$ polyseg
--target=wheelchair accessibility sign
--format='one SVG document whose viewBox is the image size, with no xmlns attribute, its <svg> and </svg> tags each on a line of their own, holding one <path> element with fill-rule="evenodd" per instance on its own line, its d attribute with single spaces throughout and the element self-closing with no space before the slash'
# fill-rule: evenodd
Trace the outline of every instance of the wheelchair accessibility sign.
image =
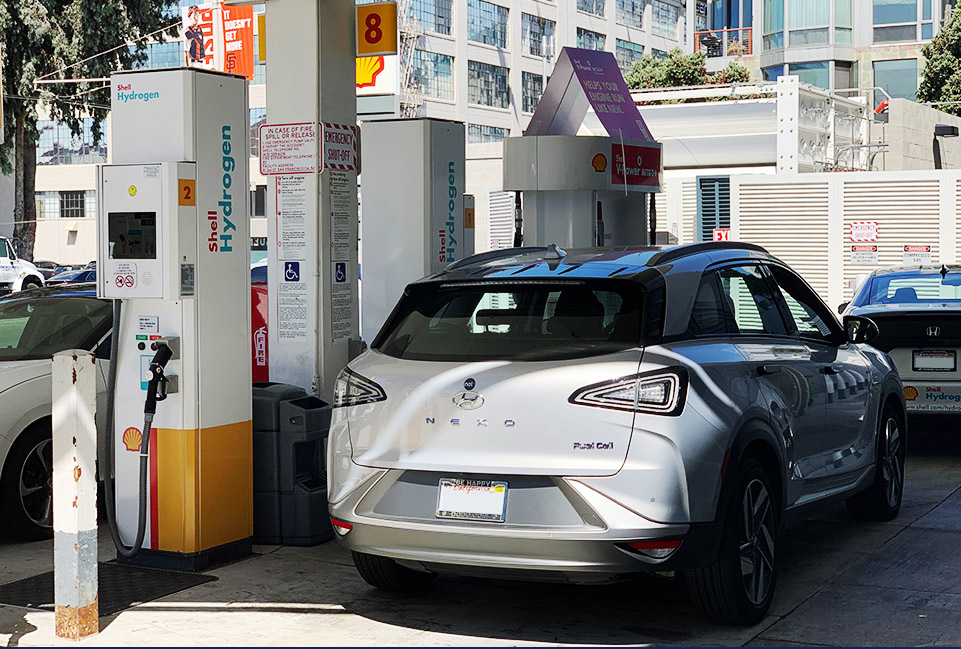
<svg viewBox="0 0 961 649">
<path fill-rule="evenodd" d="M 300 282 L 300 262 L 292 261 L 284 262 L 284 281 L 289 282 Z"/>
<path fill-rule="evenodd" d="M 345 283 L 348 281 L 347 268 L 347 262 L 333 262 L 333 278 L 335 283 Z"/>
</svg>

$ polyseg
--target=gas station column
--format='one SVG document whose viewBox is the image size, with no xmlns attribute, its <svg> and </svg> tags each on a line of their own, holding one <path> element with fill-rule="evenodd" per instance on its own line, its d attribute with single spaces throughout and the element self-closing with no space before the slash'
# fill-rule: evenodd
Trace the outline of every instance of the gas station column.
<svg viewBox="0 0 961 649">
<path fill-rule="evenodd" d="M 313 125 L 317 134 L 316 165 L 307 173 L 270 176 L 267 194 L 268 246 L 270 312 L 268 318 L 270 380 L 304 386 L 330 402 L 337 373 L 348 363 L 350 340 L 358 340 L 357 165 L 332 165 L 340 168 L 324 168 L 324 133 L 343 132 L 356 126 L 355 69 L 355 6 L 353 0 L 270 0 L 266 3 L 267 119 L 269 124 Z"/>
</svg>

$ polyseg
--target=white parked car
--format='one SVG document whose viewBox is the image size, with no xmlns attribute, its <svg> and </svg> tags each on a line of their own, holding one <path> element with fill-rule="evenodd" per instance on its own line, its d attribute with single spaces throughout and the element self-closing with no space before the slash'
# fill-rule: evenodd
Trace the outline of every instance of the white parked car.
<svg viewBox="0 0 961 649">
<path fill-rule="evenodd" d="M 41 271 L 32 263 L 18 258 L 9 240 L 4 237 L 0 237 L 0 295 L 31 288 L 44 286 L 44 277 Z"/>
<path fill-rule="evenodd" d="M 105 409 L 105 382 L 109 352 L 109 338 L 112 318 L 110 301 L 96 299 L 96 290 L 92 283 L 45 288 L 10 295 L 0 300 L 0 531 L 21 540 L 36 540 L 49 537 L 52 533 L 51 357 L 55 352 L 77 348 L 98 352 L 98 418 L 102 419 Z"/>
</svg>

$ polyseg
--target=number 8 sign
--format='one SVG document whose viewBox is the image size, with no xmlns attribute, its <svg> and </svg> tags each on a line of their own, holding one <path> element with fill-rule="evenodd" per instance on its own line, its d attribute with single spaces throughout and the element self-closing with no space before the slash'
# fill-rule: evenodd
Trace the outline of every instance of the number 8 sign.
<svg viewBox="0 0 961 649">
<path fill-rule="evenodd" d="M 397 6 L 395 2 L 378 2 L 380 3 L 356 5 L 357 48 L 356 55 L 360 57 L 390 55 L 397 54 L 398 49 L 397 40 Z"/>
</svg>

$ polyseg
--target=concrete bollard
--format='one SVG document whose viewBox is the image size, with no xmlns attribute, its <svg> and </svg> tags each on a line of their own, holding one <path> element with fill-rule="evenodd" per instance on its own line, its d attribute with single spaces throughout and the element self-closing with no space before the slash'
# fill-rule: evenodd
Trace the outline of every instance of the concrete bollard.
<svg viewBox="0 0 961 649">
<path fill-rule="evenodd" d="M 96 410 L 96 366 L 94 354 L 80 350 L 69 350 L 54 354 L 52 380 L 54 574 L 55 588 L 55 632 L 58 637 L 76 640 L 99 632 L 98 599 L 97 486 L 96 473 L 97 434 L 95 418 Z"/>
</svg>

